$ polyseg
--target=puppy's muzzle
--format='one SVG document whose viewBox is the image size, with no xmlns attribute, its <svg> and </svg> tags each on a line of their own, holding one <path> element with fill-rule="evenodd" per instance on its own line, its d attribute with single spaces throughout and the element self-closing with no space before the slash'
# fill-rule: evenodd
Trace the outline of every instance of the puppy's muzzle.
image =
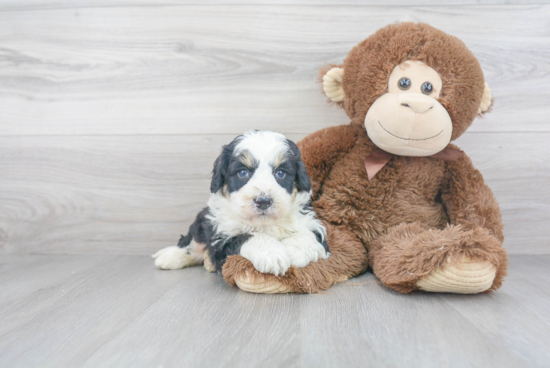
<svg viewBox="0 0 550 368">
<path fill-rule="evenodd" d="M 265 210 L 271 206 L 273 202 L 272 198 L 270 197 L 265 196 L 261 196 L 254 199 L 254 202 L 257 208 L 261 210 Z"/>
</svg>

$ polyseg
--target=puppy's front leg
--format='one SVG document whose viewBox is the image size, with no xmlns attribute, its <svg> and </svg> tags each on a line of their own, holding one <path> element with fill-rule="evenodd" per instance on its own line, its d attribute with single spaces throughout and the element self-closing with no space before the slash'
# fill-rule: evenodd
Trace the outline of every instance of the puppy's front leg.
<svg viewBox="0 0 550 368">
<path fill-rule="evenodd" d="M 280 275 L 284 275 L 290 266 L 290 258 L 284 246 L 277 239 L 265 234 L 254 234 L 254 236 L 241 246 L 240 255 L 249 260 L 260 273 L 270 273 L 276 276 Z"/>
<path fill-rule="evenodd" d="M 326 239 L 321 243 L 321 237 L 315 233 L 309 230 L 297 231 L 289 237 L 280 241 L 285 247 L 290 257 L 291 265 L 300 268 L 307 266 L 311 262 L 316 262 L 320 259 L 327 259 L 330 254 L 326 245 Z"/>
</svg>

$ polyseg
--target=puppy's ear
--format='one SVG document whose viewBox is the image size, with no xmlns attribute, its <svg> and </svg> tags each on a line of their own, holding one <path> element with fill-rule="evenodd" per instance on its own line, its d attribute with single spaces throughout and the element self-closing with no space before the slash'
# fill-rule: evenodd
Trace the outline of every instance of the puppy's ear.
<svg viewBox="0 0 550 368">
<path fill-rule="evenodd" d="M 302 160 L 300 158 L 300 160 L 296 162 L 296 188 L 300 191 L 304 191 L 308 192 L 311 191 L 311 181 L 308 175 L 306 167 Z"/>
<path fill-rule="evenodd" d="M 311 181 L 308 175 L 306 167 L 301 158 L 301 153 L 299 149 L 296 144 L 292 141 L 287 139 L 287 143 L 295 161 L 296 169 L 295 185 L 298 191 L 304 191 L 309 192 L 311 189 Z"/>
<path fill-rule="evenodd" d="M 223 186 L 225 182 L 225 177 L 226 177 L 228 161 L 225 157 L 222 151 L 222 153 L 215 161 L 213 170 L 212 174 L 211 187 L 211 193 L 215 193 L 219 191 Z"/>
<path fill-rule="evenodd" d="M 219 157 L 215 160 L 212 174 L 211 187 L 211 193 L 216 193 L 224 186 L 226 179 L 229 163 L 230 160 L 237 142 L 242 137 L 240 136 L 234 139 L 230 144 L 223 146 L 222 151 Z"/>
</svg>

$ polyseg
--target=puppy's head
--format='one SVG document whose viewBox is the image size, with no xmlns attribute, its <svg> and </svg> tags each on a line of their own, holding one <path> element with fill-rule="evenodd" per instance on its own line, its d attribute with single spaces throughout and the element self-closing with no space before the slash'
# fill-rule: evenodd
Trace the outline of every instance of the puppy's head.
<svg viewBox="0 0 550 368">
<path fill-rule="evenodd" d="M 223 147 L 221 155 L 215 160 L 211 185 L 211 192 L 221 194 L 229 200 L 233 212 L 244 219 L 266 221 L 283 217 L 287 215 L 291 209 L 291 205 L 296 197 L 296 193 L 301 192 L 309 193 L 311 189 L 311 183 L 309 178 L 299 150 L 295 143 L 287 139 L 281 134 L 268 131 L 250 131 L 238 137 L 229 144 Z"/>
</svg>

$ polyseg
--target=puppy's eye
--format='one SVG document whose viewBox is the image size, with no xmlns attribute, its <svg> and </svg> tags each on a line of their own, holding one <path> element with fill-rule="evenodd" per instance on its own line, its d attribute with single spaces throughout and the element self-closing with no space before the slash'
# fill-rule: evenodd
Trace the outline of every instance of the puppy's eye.
<svg viewBox="0 0 550 368">
<path fill-rule="evenodd" d="M 241 178 L 247 178 L 249 175 L 249 171 L 245 169 L 243 169 L 238 172 L 238 176 Z"/>
<path fill-rule="evenodd" d="M 411 86 L 411 82 L 409 78 L 403 77 L 398 82 L 398 87 L 402 90 L 408 90 Z"/>
<path fill-rule="evenodd" d="M 430 82 L 426 82 L 422 84 L 421 89 L 422 93 L 427 94 L 427 95 L 431 93 L 433 91 L 433 87 L 431 83 Z"/>
<path fill-rule="evenodd" d="M 281 170 L 277 170 L 279 171 L 276 171 L 275 176 L 278 179 L 283 179 L 286 175 L 287 174 L 283 171 Z"/>
</svg>

